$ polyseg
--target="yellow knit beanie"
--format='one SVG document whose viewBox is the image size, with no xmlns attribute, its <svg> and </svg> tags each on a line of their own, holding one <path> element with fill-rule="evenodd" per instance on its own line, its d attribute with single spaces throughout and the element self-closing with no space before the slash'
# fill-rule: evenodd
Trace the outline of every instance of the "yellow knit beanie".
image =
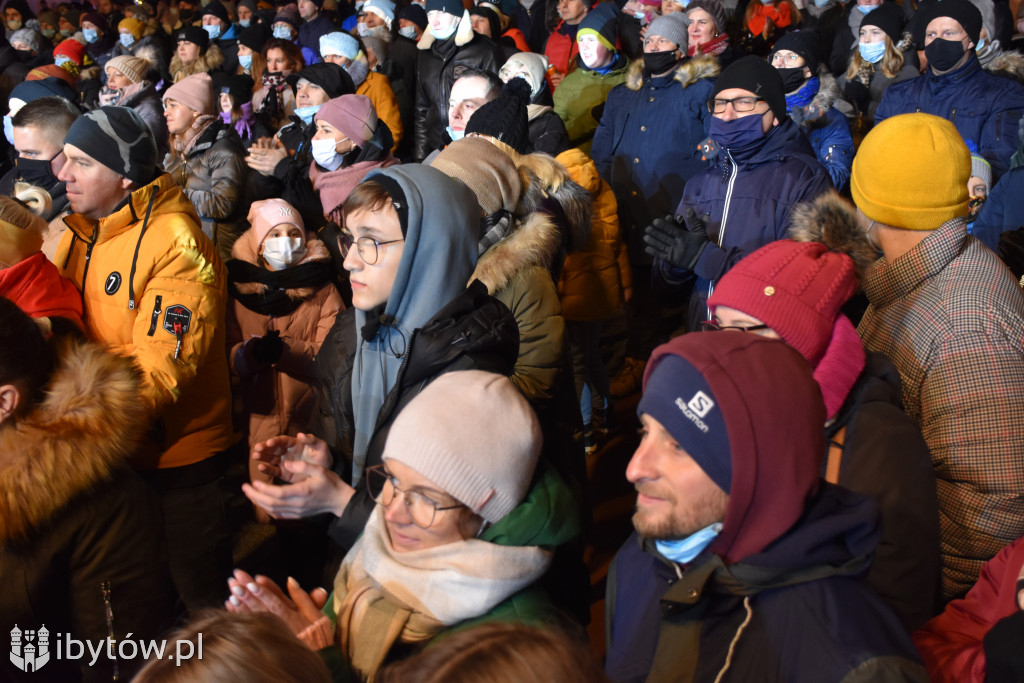
<svg viewBox="0 0 1024 683">
<path fill-rule="evenodd" d="M 851 191 L 855 204 L 868 218 L 889 226 L 913 230 L 934 230 L 947 221 L 968 214 L 968 199 L 967 182 L 971 174 L 971 155 L 961 136 L 950 121 L 930 114 L 914 113 L 892 117 L 877 125 L 864 139 L 853 161 L 851 181 Z"/>
<path fill-rule="evenodd" d="M 118 29 L 126 29 L 132 34 L 136 41 L 141 40 L 145 26 L 142 22 L 134 18 L 123 18 L 118 25 Z"/>
</svg>

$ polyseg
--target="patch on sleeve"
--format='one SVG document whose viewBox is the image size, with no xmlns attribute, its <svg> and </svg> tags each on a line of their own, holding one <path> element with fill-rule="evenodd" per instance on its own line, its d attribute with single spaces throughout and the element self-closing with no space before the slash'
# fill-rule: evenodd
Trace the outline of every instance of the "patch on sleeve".
<svg viewBox="0 0 1024 683">
<path fill-rule="evenodd" d="M 192 313 L 189 309 L 182 305 L 178 304 L 172 304 L 165 307 L 163 329 L 169 333 L 176 336 L 189 332 Z"/>
</svg>

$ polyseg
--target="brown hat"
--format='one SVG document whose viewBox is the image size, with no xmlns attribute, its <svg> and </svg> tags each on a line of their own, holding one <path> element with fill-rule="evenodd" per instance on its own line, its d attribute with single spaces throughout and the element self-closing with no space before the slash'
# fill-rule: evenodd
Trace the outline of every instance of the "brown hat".
<svg viewBox="0 0 1024 683">
<path fill-rule="evenodd" d="M 133 83 L 138 83 L 143 80 L 150 67 L 149 61 L 128 55 L 123 55 L 110 59 L 106 64 L 105 69 L 113 68 L 120 72 Z"/>
<path fill-rule="evenodd" d="M 187 77 L 169 88 L 163 95 L 162 100 L 172 99 L 201 114 L 211 115 L 215 114 L 214 100 L 212 86 L 212 81 L 209 75 L 204 72 Z"/>
<path fill-rule="evenodd" d="M 513 211 L 518 203 L 522 188 L 520 176 L 512 159 L 493 144 L 482 138 L 468 137 L 448 145 L 430 164 L 450 177 L 460 180 L 472 190 L 486 215 L 490 215 L 502 209 Z"/>
</svg>

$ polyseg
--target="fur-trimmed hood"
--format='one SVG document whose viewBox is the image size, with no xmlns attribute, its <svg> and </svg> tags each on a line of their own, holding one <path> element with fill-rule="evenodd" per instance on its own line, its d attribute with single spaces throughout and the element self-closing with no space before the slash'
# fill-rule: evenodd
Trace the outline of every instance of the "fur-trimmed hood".
<svg viewBox="0 0 1024 683">
<path fill-rule="evenodd" d="M 224 61 L 224 57 L 221 51 L 217 45 L 211 43 L 205 53 L 201 54 L 193 63 L 187 66 L 183 65 L 176 52 L 172 58 L 170 64 L 170 71 L 175 83 L 189 76 L 197 74 L 210 72 L 220 66 Z"/>
<path fill-rule="evenodd" d="M 877 254 L 858 223 L 855 207 L 833 190 L 819 197 L 812 202 L 797 205 L 792 214 L 788 237 L 799 242 L 821 242 L 831 250 L 849 255 L 854 263 L 859 280 L 863 281 L 864 272 L 877 260 Z"/>
<path fill-rule="evenodd" d="M 703 56 L 686 59 L 675 69 L 674 80 L 680 83 L 684 89 L 701 79 L 717 77 L 721 70 L 717 58 L 713 56 Z M 639 91 L 643 85 L 644 75 L 644 61 L 642 57 L 633 61 L 628 67 L 625 82 L 627 88 L 633 91 Z"/>
<path fill-rule="evenodd" d="M 801 128 L 808 129 L 816 128 L 827 124 L 826 115 L 840 96 L 840 91 L 837 80 L 828 70 L 823 63 L 818 69 L 819 89 L 811 102 L 804 106 L 791 108 L 791 112 L 795 109 L 802 110 L 803 115 L 800 119 Z"/>
<path fill-rule="evenodd" d="M 129 360 L 106 352 L 93 343 L 67 341 L 58 349 L 59 361 L 43 403 L 15 423 L 0 426 L 0 544 L 21 540 L 56 515 L 76 497 L 110 476 L 113 469 L 124 462 L 136 446 L 145 426 L 145 405 L 139 398 L 139 379 Z"/>
<path fill-rule="evenodd" d="M 464 10 L 462 17 L 454 34 L 454 39 L 456 47 L 461 47 L 471 42 L 476 35 L 472 29 L 472 24 L 468 10 Z M 417 48 L 421 50 L 426 50 L 431 48 L 437 40 L 433 35 L 428 27 L 424 32 L 417 44 Z"/>
<path fill-rule="evenodd" d="M 561 237 L 558 228 L 550 217 L 543 213 L 532 213 L 523 220 L 518 220 L 515 230 L 503 239 L 494 244 L 480 256 L 469 282 L 479 279 L 487 286 L 488 292 L 492 295 L 506 287 L 517 274 L 529 268 L 538 266 L 551 270 L 561 245 Z"/>
<path fill-rule="evenodd" d="M 258 251 L 258 245 L 255 241 L 255 232 L 250 228 L 233 244 L 232 251 L 232 257 L 260 267 Z M 307 254 L 297 265 L 315 262 L 325 262 L 330 263 L 331 257 L 326 245 L 311 234 L 307 232 L 306 237 Z M 289 299 L 301 301 L 308 300 L 318 291 L 319 287 L 297 287 L 284 290 Z M 235 282 L 235 286 L 240 294 L 265 294 L 269 288 L 266 284 L 255 282 Z"/>
<path fill-rule="evenodd" d="M 994 75 L 1010 78 L 1024 85 L 1024 55 L 1016 51 L 1009 50 L 1002 51 L 982 66 L 988 71 Z"/>
<path fill-rule="evenodd" d="M 589 243 L 591 220 L 591 197 L 588 191 L 574 182 L 563 164 L 550 155 L 542 153 L 520 155 L 507 148 L 520 171 L 524 189 L 516 211 L 517 216 L 525 216 L 544 209 L 546 201 L 550 199 L 558 204 L 565 216 L 567 233 L 564 237 L 567 252 L 582 250 Z"/>
</svg>

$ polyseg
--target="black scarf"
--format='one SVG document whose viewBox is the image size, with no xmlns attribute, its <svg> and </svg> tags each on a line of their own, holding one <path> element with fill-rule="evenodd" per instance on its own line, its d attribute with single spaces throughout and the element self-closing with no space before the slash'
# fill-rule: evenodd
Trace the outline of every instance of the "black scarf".
<svg viewBox="0 0 1024 683">
<path fill-rule="evenodd" d="M 229 291 L 233 297 L 249 310 L 263 315 L 274 316 L 288 315 L 298 308 L 302 301 L 290 298 L 285 290 L 306 287 L 314 287 L 333 282 L 334 270 L 329 261 L 316 261 L 302 264 L 279 271 L 271 271 L 240 259 L 230 259 L 226 264 L 229 278 L 228 285 Z M 237 283 L 251 283 L 253 282 L 268 286 L 267 292 L 256 294 L 244 294 L 238 290 Z"/>
</svg>

